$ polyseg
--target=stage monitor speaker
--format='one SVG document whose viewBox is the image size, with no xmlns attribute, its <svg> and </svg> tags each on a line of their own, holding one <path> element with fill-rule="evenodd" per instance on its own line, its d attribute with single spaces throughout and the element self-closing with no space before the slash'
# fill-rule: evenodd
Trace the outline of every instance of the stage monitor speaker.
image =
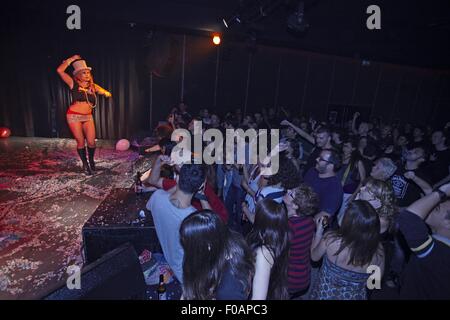
<svg viewBox="0 0 450 320">
<path fill-rule="evenodd" d="M 80 289 L 68 289 L 66 281 L 64 279 L 41 296 L 43 300 L 102 300 L 106 299 L 113 300 L 137 300 L 146 299 L 146 285 L 139 259 L 134 248 L 129 242 L 106 254 L 95 262 L 84 267 L 81 272 L 81 282 Z"/>
<path fill-rule="evenodd" d="M 132 243 L 137 253 L 139 254 L 146 250 L 153 252 L 162 252 L 157 236 L 151 213 L 146 208 L 146 204 L 149 198 L 149 194 L 136 194 L 132 188 L 117 188 L 112 190 L 84 225 L 82 229 L 82 234 L 84 247 L 85 259 L 86 263 L 92 263 L 108 252 L 127 242 Z M 145 218 L 139 216 L 144 210 Z"/>
</svg>

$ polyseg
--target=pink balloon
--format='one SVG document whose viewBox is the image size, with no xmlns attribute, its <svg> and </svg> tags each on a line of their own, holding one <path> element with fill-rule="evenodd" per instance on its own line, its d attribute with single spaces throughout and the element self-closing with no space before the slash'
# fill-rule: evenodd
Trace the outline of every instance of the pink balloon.
<svg viewBox="0 0 450 320">
<path fill-rule="evenodd" d="M 11 134 L 11 133 L 10 129 L 5 127 L 1 127 L 0 130 L 0 138 L 8 138 Z"/>
<path fill-rule="evenodd" d="M 120 139 L 116 144 L 116 150 L 119 151 L 124 151 L 128 150 L 130 146 L 130 142 L 126 139 Z"/>
</svg>

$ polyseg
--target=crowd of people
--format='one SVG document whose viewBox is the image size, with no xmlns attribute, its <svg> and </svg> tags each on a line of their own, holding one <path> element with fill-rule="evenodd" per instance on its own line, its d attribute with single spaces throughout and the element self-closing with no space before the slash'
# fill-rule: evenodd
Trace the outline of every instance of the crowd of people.
<svg viewBox="0 0 450 320">
<path fill-rule="evenodd" d="M 158 152 L 150 173 L 143 176 L 144 186 L 139 189 L 159 188 L 150 197 L 147 207 L 151 212 L 164 256 L 182 286 L 184 299 L 331 299 L 342 300 L 387 298 L 426 299 L 450 299 L 450 122 L 443 128 L 405 124 L 396 126 L 377 120 L 363 119 L 357 112 L 349 122 L 338 125 L 295 116 L 281 107 L 281 114 L 272 109 L 251 115 L 244 114 L 238 109 L 222 117 L 205 109 L 195 116 L 191 115 L 186 104 L 181 103 L 172 109 L 167 119 L 155 131 L 161 142 L 149 151 Z M 193 164 L 174 165 L 170 156 L 174 143 L 170 138 L 174 129 L 182 128 L 193 131 L 193 121 L 201 121 L 204 129 L 214 128 L 223 132 L 227 129 L 280 129 L 279 171 L 269 176 L 260 160 L 255 164 Z M 380 285 L 373 290 L 367 282 L 379 280 Z"/>
</svg>

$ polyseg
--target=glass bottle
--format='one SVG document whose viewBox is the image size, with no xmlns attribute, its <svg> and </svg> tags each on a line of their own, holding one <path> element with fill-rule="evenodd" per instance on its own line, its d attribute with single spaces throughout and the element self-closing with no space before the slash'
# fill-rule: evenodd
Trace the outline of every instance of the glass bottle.
<svg viewBox="0 0 450 320">
<path fill-rule="evenodd" d="M 167 300 L 166 287 L 164 280 L 164 275 L 162 274 L 160 274 L 159 280 L 159 284 L 157 289 L 158 299 L 159 300 Z"/>
</svg>

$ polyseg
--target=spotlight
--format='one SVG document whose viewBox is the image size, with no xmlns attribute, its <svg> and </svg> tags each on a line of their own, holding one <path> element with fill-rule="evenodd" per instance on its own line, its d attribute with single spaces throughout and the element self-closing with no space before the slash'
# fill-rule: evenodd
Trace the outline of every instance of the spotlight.
<svg viewBox="0 0 450 320">
<path fill-rule="evenodd" d="M 222 19 L 222 21 L 226 28 L 228 28 L 229 27 L 227 21 L 224 19 Z"/>
<path fill-rule="evenodd" d="M 213 38 L 213 42 L 215 45 L 219 45 L 221 43 L 221 39 L 219 35 L 214 35 Z"/>
</svg>

